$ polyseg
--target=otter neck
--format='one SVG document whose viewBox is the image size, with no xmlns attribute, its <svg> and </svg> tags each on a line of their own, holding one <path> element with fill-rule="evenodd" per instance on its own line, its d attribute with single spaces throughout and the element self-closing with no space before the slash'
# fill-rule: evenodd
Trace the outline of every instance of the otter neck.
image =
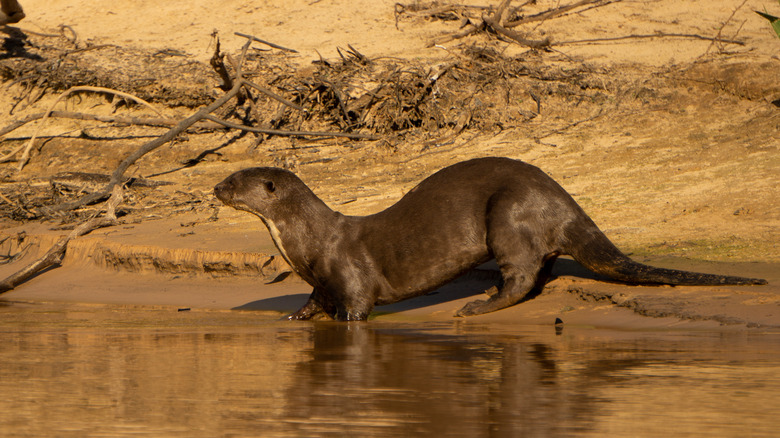
<svg viewBox="0 0 780 438">
<path fill-rule="evenodd" d="M 316 196 L 312 196 L 311 202 L 298 202 L 294 205 L 284 209 L 281 215 L 278 211 L 271 217 L 266 217 L 259 215 L 267 227 L 275 245 L 284 259 L 295 271 L 299 275 L 305 278 L 309 276 L 309 261 L 317 259 L 317 252 L 319 248 L 316 243 L 326 240 L 335 233 L 339 233 L 340 220 L 344 215 L 331 209 Z"/>
</svg>

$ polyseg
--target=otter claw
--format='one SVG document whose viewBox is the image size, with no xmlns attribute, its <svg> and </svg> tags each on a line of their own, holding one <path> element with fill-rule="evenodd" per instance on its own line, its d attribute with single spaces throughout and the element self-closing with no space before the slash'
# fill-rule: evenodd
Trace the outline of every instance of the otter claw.
<svg viewBox="0 0 780 438">
<path fill-rule="evenodd" d="M 456 312 L 455 317 L 461 317 L 472 316 L 477 315 L 483 313 L 480 309 L 486 302 L 486 300 L 474 300 L 476 301 L 469 302 L 458 311 Z"/>
</svg>

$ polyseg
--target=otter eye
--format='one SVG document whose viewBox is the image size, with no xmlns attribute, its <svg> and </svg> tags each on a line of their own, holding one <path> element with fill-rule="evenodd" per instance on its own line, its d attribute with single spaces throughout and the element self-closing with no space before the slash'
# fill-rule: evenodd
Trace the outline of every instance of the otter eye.
<svg viewBox="0 0 780 438">
<path fill-rule="evenodd" d="M 273 182 L 271 181 L 265 181 L 264 184 L 266 188 L 269 192 L 274 192 L 275 190 L 275 186 Z"/>
</svg>

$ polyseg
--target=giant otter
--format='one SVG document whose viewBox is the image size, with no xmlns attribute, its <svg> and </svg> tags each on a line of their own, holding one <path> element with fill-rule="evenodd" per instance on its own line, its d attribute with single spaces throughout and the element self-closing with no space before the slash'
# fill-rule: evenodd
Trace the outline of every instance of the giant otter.
<svg viewBox="0 0 780 438">
<path fill-rule="evenodd" d="M 314 288 L 307 303 L 288 319 L 309 319 L 323 312 L 339 320 L 366 320 L 375 305 L 388 304 L 430 292 L 469 270 L 495 257 L 504 281 L 499 291 L 488 299 L 470 302 L 457 312 L 457 316 L 479 315 L 515 305 L 534 288 L 544 287 L 556 256 L 567 254 L 594 272 L 628 283 L 687 285 L 766 284 L 765 280 L 656 268 L 633 261 L 616 248 L 565 190 L 541 170 L 527 163 L 505 158 L 481 158 L 458 163 L 440 170 L 421 182 L 395 204 L 383 211 L 369 216 L 346 216 L 331 209 L 291 172 L 277 168 L 250 168 L 234 173 L 214 188 L 215 195 L 228 206 L 255 214 L 265 223 L 280 253 L 298 275 Z"/>
</svg>

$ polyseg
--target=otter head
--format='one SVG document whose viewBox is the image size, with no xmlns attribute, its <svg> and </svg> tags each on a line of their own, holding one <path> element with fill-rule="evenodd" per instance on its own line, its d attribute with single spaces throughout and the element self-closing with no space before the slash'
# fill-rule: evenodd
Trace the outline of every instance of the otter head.
<svg viewBox="0 0 780 438">
<path fill-rule="evenodd" d="M 282 234 L 276 223 L 282 223 L 299 213 L 299 205 L 314 204 L 318 199 L 296 175 L 283 169 L 266 167 L 245 169 L 232 174 L 214 187 L 215 196 L 221 201 L 228 206 L 255 214 L 265 223 L 275 244 L 283 257 L 289 265 L 296 269 L 284 247 Z"/>
<path fill-rule="evenodd" d="M 265 217 L 270 212 L 272 204 L 278 201 L 280 193 L 278 189 L 279 180 L 288 177 L 288 172 L 281 169 L 271 168 L 249 168 L 234 173 L 214 187 L 214 192 L 217 198 L 225 204 L 236 209 L 248 211 Z"/>
</svg>

